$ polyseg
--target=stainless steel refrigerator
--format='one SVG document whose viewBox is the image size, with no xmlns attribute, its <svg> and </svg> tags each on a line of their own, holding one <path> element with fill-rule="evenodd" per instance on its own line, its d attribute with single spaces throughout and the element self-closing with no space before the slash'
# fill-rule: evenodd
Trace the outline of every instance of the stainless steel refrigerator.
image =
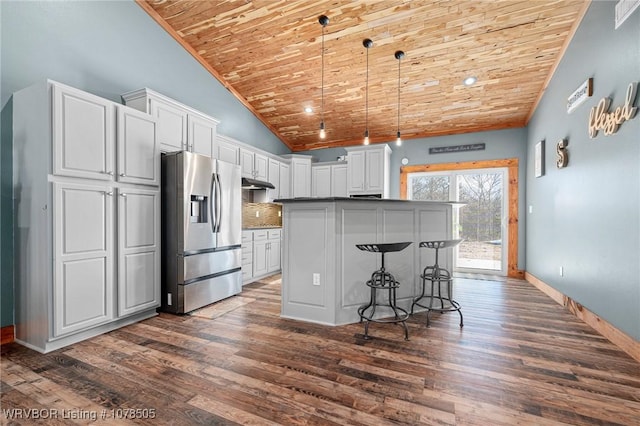
<svg viewBox="0 0 640 426">
<path fill-rule="evenodd" d="M 242 202 L 240 166 L 189 152 L 176 152 L 162 155 L 162 310 L 174 313 L 186 313 L 241 292 L 242 284 L 241 261 L 241 244 Z"/>
</svg>

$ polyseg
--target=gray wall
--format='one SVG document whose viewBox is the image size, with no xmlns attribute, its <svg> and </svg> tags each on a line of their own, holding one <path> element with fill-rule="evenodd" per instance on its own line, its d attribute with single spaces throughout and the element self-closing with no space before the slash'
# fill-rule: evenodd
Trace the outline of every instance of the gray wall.
<svg viewBox="0 0 640 426">
<path fill-rule="evenodd" d="M 407 165 L 417 165 L 441 163 L 464 162 L 478 160 L 491 160 L 517 158 L 519 162 L 519 183 L 518 268 L 524 270 L 525 264 L 525 182 L 527 163 L 527 152 L 526 147 L 527 133 L 525 128 L 491 131 L 438 137 L 404 140 L 402 146 L 396 146 L 394 141 L 388 144 L 392 151 L 390 162 L 390 198 L 399 198 L 401 160 L 406 157 L 409 161 Z M 429 147 L 440 147 L 471 144 L 485 143 L 486 149 L 482 151 L 474 151 L 457 153 L 435 154 L 429 155 Z M 345 155 L 346 151 L 342 148 L 327 149 L 302 152 L 299 154 L 309 154 L 319 161 L 335 161 L 338 156 Z"/>
<path fill-rule="evenodd" d="M 602 97 L 610 97 L 614 108 L 623 105 L 629 82 L 640 82 L 640 10 L 636 10 L 618 30 L 614 30 L 614 2 L 592 2 L 528 127 L 528 153 L 531 161 L 535 143 L 546 140 L 546 175 L 534 178 L 532 166 L 527 173 L 527 205 L 534 207 L 526 222 L 526 259 L 527 271 L 575 300 L 636 340 L 640 339 L 640 115 L 622 125 L 616 134 L 607 137 L 600 132 L 595 139 L 589 139 L 587 131 L 589 111 Z M 594 95 L 571 114 L 566 113 L 566 99 L 588 77 L 594 78 Z M 569 140 L 569 166 L 565 169 L 556 169 L 555 145 L 562 137 Z M 559 274 L 560 266 L 564 267 L 564 277 Z"/>
<path fill-rule="evenodd" d="M 42 79 L 49 78 L 84 90 L 117 102 L 121 101 L 119 94 L 144 87 L 148 87 L 220 119 L 219 132 L 273 153 L 282 154 L 291 152 L 266 127 L 142 10 L 132 1 L 30 2 L 0 1 L 1 72 L 0 93 L 1 121 L 0 172 L 2 179 L 0 198 L 1 272 L 1 326 L 13 324 L 13 269 L 12 212 L 11 208 L 12 142 L 11 126 L 12 116 L 11 94 Z"/>
</svg>

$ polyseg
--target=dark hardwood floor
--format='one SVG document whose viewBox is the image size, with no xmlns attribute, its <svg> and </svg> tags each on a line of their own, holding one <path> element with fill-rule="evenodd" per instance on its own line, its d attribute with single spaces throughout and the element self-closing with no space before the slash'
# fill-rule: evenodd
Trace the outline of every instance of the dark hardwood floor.
<svg viewBox="0 0 640 426">
<path fill-rule="evenodd" d="M 430 328 L 425 328 L 425 314 L 417 314 L 409 323 L 410 341 L 404 341 L 401 327 L 389 324 L 371 324 L 370 333 L 375 339 L 364 341 L 362 324 L 332 327 L 281 319 L 279 276 L 246 286 L 242 294 L 188 316 L 162 315 L 45 355 L 40 354 L 14 343 L 2 346 L 1 387 L 2 424 L 34 424 L 24 416 L 38 412 L 40 424 L 244 424 L 360 424 L 514 425 L 601 424 L 640 425 L 640 364 L 525 281 L 509 280 L 505 282 L 456 279 L 456 295 L 463 308 L 465 326 L 461 330 L 457 313 L 433 314 Z"/>
</svg>

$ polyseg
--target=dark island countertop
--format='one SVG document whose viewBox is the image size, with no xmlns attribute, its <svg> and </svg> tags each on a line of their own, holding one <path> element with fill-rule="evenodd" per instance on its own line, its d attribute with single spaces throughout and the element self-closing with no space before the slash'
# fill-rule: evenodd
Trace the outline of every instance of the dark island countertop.
<svg viewBox="0 0 640 426">
<path fill-rule="evenodd" d="M 372 198 L 366 197 L 297 197 L 295 198 L 274 199 L 274 202 L 283 204 L 301 202 L 341 202 L 345 201 L 358 203 L 359 202 L 374 202 L 409 203 L 439 204 L 462 205 L 466 203 L 453 201 L 420 201 L 400 199 L 385 199 L 370 197 Z"/>
</svg>

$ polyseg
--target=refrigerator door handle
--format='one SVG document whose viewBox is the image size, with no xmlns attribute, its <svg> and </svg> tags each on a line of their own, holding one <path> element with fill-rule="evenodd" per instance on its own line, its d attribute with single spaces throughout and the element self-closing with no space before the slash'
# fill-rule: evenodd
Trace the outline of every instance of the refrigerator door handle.
<svg viewBox="0 0 640 426">
<path fill-rule="evenodd" d="M 210 221 L 211 229 L 212 233 L 217 233 L 216 229 L 217 225 L 216 221 L 217 219 L 217 204 L 214 203 L 214 199 L 217 195 L 216 178 L 217 174 L 213 172 L 211 177 L 210 192 L 209 202 L 210 214 Z"/>
<path fill-rule="evenodd" d="M 216 193 L 216 198 L 215 202 L 216 208 L 215 212 L 216 216 L 216 224 L 215 231 L 216 233 L 220 232 L 220 229 L 222 221 L 221 214 L 222 216 L 222 189 L 220 181 L 220 175 L 216 173 L 215 175 Z"/>
</svg>

